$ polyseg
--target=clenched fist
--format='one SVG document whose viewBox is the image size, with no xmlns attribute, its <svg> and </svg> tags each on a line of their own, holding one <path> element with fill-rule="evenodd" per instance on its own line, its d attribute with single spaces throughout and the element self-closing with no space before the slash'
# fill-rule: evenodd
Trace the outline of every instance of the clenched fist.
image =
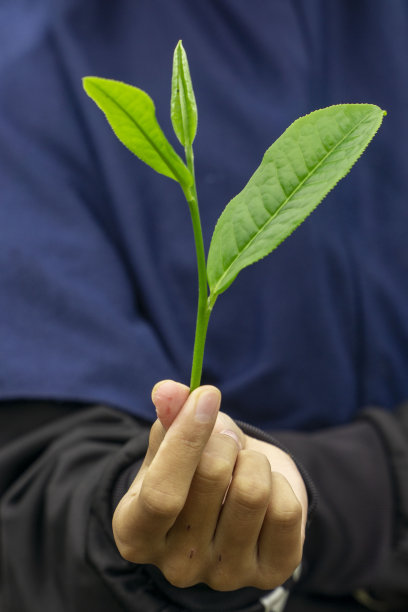
<svg viewBox="0 0 408 612">
<path fill-rule="evenodd" d="M 131 562 L 153 564 L 159 567 L 169 582 L 178 587 L 186 587 L 203 582 L 216 590 L 225 591 L 251 586 L 270 590 L 281 584 L 291 575 L 301 560 L 307 507 L 307 495 L 303 481 L 292 459 L 278 448 L 245 435 L 227 415 L 219 412 L 221 394 L 215 387 L 202 386 L 190 394 L 188 387 L 172 381 L 164 381 L 155 386 L 152 395 L 159 419 L 152 426 L 147 454 L 138 475 L 116 509 L 113 520 L 113 530 L 117 546 L 122 556 Z"/>
</svg>

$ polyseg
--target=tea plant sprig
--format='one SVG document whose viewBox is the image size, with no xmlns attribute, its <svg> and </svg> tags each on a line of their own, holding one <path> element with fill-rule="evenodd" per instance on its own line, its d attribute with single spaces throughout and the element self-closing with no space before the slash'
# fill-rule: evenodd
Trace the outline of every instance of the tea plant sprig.
<svg viewBox="0 0 408 612">
<path fill-rule="evenodd" d="M 85 77 L 83 81 L 84 89 L 104 113 L 118 139 L 139 158 L 156 171 L 178 182 L 189 206 L 194 234 L 198 274 L 198 305 L 190 387 L 191 391 L 200 385 L 206 336 L 210 315 L 218 296 L 228 288 L 242 269 L 269 254 L 302 223 L 330 191 L 348 172 L 364 151 L 380 126 L 385 112 L 373 104 L 341 104 L 318 110 L 296 120 L 267 150 L 260 165 L 241 192 L 228 203 L 217 222 L 211 241 L 206 263 L 195 179 L 193 145 L 197 129 L 197 108 L 186 54 L 180 40 L 174 52 L 171 94 L 171 120 L 176 135 L 185 152 L 185 164 L 163 133 L 156 118 L 153 100 L 143 90 L 118 81 L 96 77 Z"/>
</svg>

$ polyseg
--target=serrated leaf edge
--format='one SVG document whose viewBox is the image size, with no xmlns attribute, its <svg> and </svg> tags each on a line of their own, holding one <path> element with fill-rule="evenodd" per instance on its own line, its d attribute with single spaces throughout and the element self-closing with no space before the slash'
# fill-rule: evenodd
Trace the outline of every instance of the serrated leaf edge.
<svg viewBox="0 0 408 612">
<path fill-rule="evenodd" d="M 265 226 L 272 222 L 281 210 L 308 179 L 312 176 L 327 157 L 331 155 L 352 132 L 357 129 L 360 124 L 368 118 L 365 116 L 324 156 L 315 167 L 311 173 L 307 175 L 289 195 L 281 205 L 275 212 L 261 227 L 245 246 L 245 247 L 238 251 L 237 257 L 231 262 L 213 288 L 210 287 L 210 294 L 209 303 L 213 304 L 216 298 L 230 286 L 241 270 L 259 261 L 269 255 L 272 251 L 259 257 L 239 270 L 233 278 L 224 286 L 218 289 L 231 267 L 237 260 L 242 252 L 248 248 L 251 244 L 263 230 Z M 273 251 L 300 226 L 306 218 L 308 218 L 322 201 L 349 172 L 354 164 L 358 161 L 378 131 L 381 125 L 386 112 L 376 105 L 370 105 L 382 111 L 379 117 L 378 124 L 367 143 L 355 160 L 350 168 L 343 174 L 337 180 L 325 193 L 305 217 L 299 221 L 287 235 L 279 242 L 274 246 Z M 214 229 L 214 235 L 224 213 L 221 214 Z M 318 109 L 301 117 L 303 118 L 312 115 L 322 109 Z M 332 108 L 340 106 L 344 106 L 344 104 L 337 104 L 326 108 Z M 295 120 L 282 134 L 281 136 L 297 121 Z M 253 174 L 244 188 L 251 182 Z M 354 105 L 366 105 L 366 103 L 362 103 Z M 207 267 L 207 277 L 208 275 L 208 265 Z M 211 239 L 210 250 L 212 241 Z"/>
<path fill-rule="evenodd" d="M 83 86 L 86 92 L 89 96 L 98 106 L 105 116 L 112 130 L 121 142 L 123 143 L 116 130 L 111 124 L 105 111 L 93 97 L 87 89 L 87 84 L 91 83 L 94 87 L 113 102 L 124 113 L 143 135 L 164 163 L 169 169 L 173 176 L 168 177 L 189 188 L 193 181 L 189 170 L 167 139 L 157 120 L 155 104 L 151 97 L 143 90 L 132 85 L 113 79 L 107 79 L 99 77 L 88 76 L 83 78 Z M 117 101 L 102 88 L 97 85 L 97 82 L 102 80 L 114 83 L 118 83 L 142 92 L 148 97 L 152 104 L 154 116 L 157 122 L 157 125 L 163 137 L 166 141 L 171 150 L 185 169 L 191 178 L 191 182 L 187 184 L 174 167 L 158 148 L 145 131 L 128 112 L 123 106 L 119 105 Z M 127 148 L 137 157 L 147 165 L 150 166 L 128 147 Z"/>
</svg>

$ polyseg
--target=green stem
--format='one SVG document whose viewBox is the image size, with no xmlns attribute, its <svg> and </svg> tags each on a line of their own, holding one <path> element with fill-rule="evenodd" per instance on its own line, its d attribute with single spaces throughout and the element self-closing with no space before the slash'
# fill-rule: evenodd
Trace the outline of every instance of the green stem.
<svg viewBox="0 0 408 612">
<path fill-rule="evenodd" d="M 195 337 L 190 383 L 190 392 L 200 386 L 203 363 L 205 344 L 208 325 L 211 310 L 206 307 L 205 310 L 200 308 L 200 305 L 198 308 L 197 315 Z"/>
<path fill-rule="evenodd" d="M 192 221 L 196 252 L 198 276 L 198 302 L 195 337 L 191 374 L 190 385 L 190 391 L 192 391 L 200 385 L 201 379 L 205 344 L 207 329 L 212 307 L 209 306 L 208 299 L 206 262 L 204 245 L 199 210 L 195 179 L 193 150 L 191 145 L 186 145 L 185 149 L 187 165 L 193 177 L 193 184 L 192 189 L 187 190 L 183 188 L 184 193 L 188 203 Z"/>
</svg>

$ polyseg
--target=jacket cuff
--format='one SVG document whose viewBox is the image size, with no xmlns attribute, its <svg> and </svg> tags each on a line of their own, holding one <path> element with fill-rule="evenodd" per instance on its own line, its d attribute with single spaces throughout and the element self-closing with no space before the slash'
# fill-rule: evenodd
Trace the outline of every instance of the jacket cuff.
<svg viewBox="0 0 408 612">
<path fill-rule="evenodd" d="M 376 431 L 384 446 L 389 464 L 394 502 L 394 512 L 393 529 L 391 535 L 392 551 L 376 577 L 375 581 L 366 589 L 358 589 L 355 593 L 355 598 L 369 609 L 389 612 L 406 611 L 408 599 L 408 488 L 408 402 L 399 406 L 393 414 L 377 408 L 369 408 L 362 413 L 361 418 L 369 423 Z"/>
</svg>

